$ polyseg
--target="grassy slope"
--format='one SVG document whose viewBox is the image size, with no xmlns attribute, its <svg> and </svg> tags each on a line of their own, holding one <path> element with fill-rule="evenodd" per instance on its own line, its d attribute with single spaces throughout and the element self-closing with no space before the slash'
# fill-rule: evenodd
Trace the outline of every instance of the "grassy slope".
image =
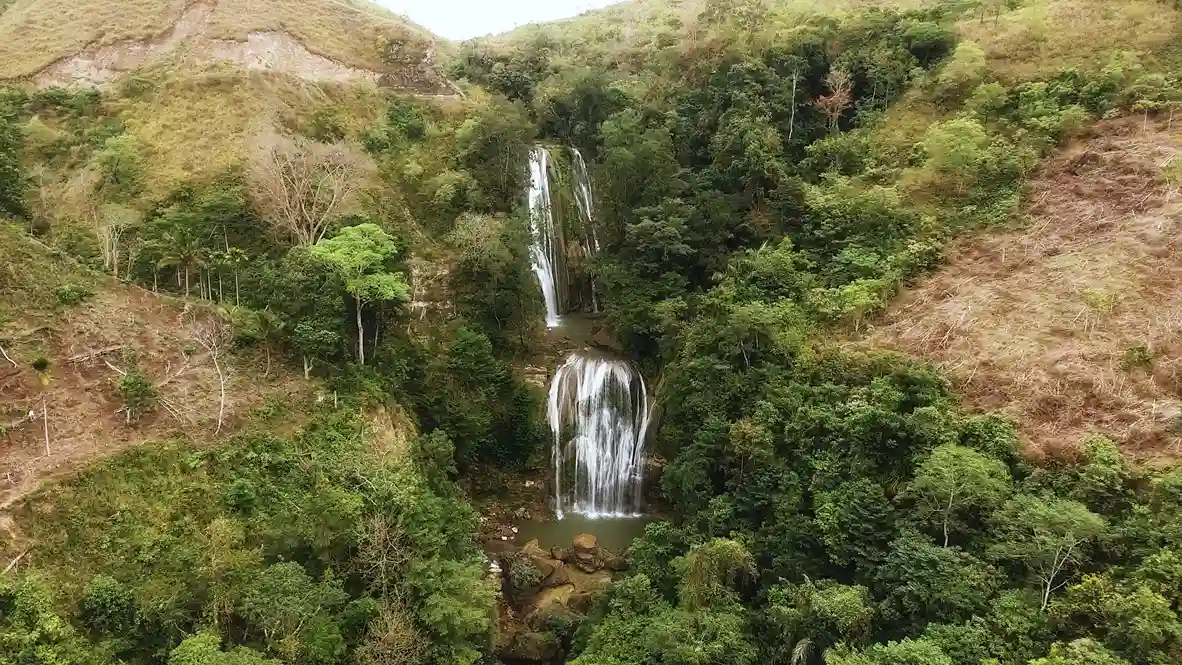
<svg viewBox="0 0 1182 665">
<path fill-rule="evenodd" d="M 388 43 L 397 42 L 404 53 L 425 52 L 434 38 L 420 28 L 363 0 L 217 0 L 204 0 L 215 7 L 210 20 L 210 37 L 241 40 L 254 31 L 285 31 L 300 40 L 310 51 L 350 66 L 378 71 L 386 69 L 383 51 Z M 32 75 L 58 59 L 81 52 L 87 48 L 114 44 L 127 40 L 146 40 L 168 32 L 191 0 L 17 0 L 0 18 L 0 78 L 17 78 Z"/>
<path fill-rule="evenodd" d="M 208 356 L 193 342 L 194 321 L 183 316 L 183 302 L 94 275 L 40 244 L 12 224 L 0 221 L 0 254 L 6 258 L 0 273 L 0 342 L 11 362 L 0 357 L 0 392 L 6 397 L 0 407 L 0 422 L 6 426 L 0 437 L 0 507 L 36 488 L 43 479 L 148 440 L 183 435 L 199 442 L 214 440 L 219 390 L 216 372 Z M 298 403 L 311 387 L 279 369 L 264 378 L 260 357 L 235 354 L 222 359 L 228 374 L 225 435 L 263 404 Z M 128 424 L 120 410 L 124 404 L 114 384 L 119 375 L 112 366 L 126 370 L 135 362 L 170 404 L 147 415 L 137 423 Z M 56 294 L 63 285 L 94 293 L 81 304 L 63 305 Z M 48 409 L 49 450 L 46 454 L 44 419 L 22 422 L 30 408 L 40 415 L 43 403 Z M 50 369 L 41 378 L 31 365 L 40 357 L 50 361 Z"/>
<path fill-rule="evenodd" d="M 210 67 L 201 72 L 178 73 L 170 67 L 163 67 L 149 74 L 153 87 L 144 93 L 120 98 L 114 104 L 116 112 L 143 151 L 144 156 L 153 166 L 148 174 L 147 187 L 149 195 L 161 196 L 182 181 L 207 179 L 243 162 L 255 133 L 270 123 L 290 129 L 302 127 L 317 109 L 330 106 L 338 109 L 347 129 L 357 129 L 373 121 L 385 106 L 382 96 L 370 86 L 312 84 L 291 76 L 261 72 L 245 72 L 228 65 Z"/>
</svg>

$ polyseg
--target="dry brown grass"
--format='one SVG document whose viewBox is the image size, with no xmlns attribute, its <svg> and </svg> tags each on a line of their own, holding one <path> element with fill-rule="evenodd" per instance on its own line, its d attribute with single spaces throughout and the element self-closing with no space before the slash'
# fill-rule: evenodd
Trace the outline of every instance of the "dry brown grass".
<svg viewBox="0 0 1182 665">
<path fill-rule="evenodd" d="M 241 40 L 252 32 L 285 32 L 300 40 L 309 51 L 349 66 L 377 71 L 388 69 L 383 52 L 390 42 L 399 43 L 399 56 L 412 60 L 431 50 L 433 38 L 422 29 L 363 0 L 207 0 L 213 8 L 210 18 L 210 35 L 215 38 Z M 18 0 L 0 16 L 0 79 L 31 76 L 57 60 L 88 50 L 131 40 L 149 40 L 169 32 L 187 6 L 195 4 L 193 0 Z"/>
<path fill-rule="evenodd" d="M 978 43 L 986 52 L 990 71 L 1003 81 L 1024 80 L 1055 72 L 1065 67 L 1096 68 L 1104 65 L 1115 51 L 1129 51 L 1139 53 L 1152 60 L 1155 55 L 1177 48 L 1182 35 L 1182 13 L 1157 0 L 1028 0 L 1017 10 L 1004 12 L 997 16 L 987 13 L 960 21 L 958 28 L 962 38 Z"/>
<path fill-rule="evenodd" d="M 85 283 L 86 273 L 62 263 L 8 226 L 0 226 L 0 247 L 17 251 L 22 263 L 19 273 L 0 281 L 0 303 L 7 315 L 0 323 L 0 343 L 13 363 L 0 356 L 0 424 L 11 426 L 0 437 L 0 508 L 35 489 L 45 480 L 143 442 L 181 436 L 200 442 L 214 442 L 219 402 L 218 376 L 207 354 L 192 340 L 193 324 L 182 316 L 183 301 L 89 275 L 95 295 L 83 304 L 69 307 L 54 306 L 52 286 L 45 288 L 39 282 L 62 283 Z M 270 396 L 292 405 L 308 397 L 312 386 L 278 367 L 265 379 L 258 359 L 248 355 L 223 358 L 223 369 L 228 371 L 225 436 L 248 418 L 251 410 Z M 132 354 L 142 372 L 154 382 L 168 403 L 130 426 L 120 409 L 124 405 L 114 382 L 120 376 L 113 366 L 126 371 Z M 41 356 L 52 362 L 45 382 L 30 365 Z M 46 451 L 42 404 L 48 409 L 49 447 Z M 20 422 L 30 409 L 38 416 L 30 422 Z"/>
<path fill-rule="evenodd" d="M 149 195 L 161 195 L 187 179 L 201 180 L 242 164 L 256 133 L 273 124 L 289 128 L 300 128 L 319 107 L 329 105 L 339 108 L 347 130 L 354 131 L 375 121 L 384 104 L 381 96 L 373 86 L 312 84 L 291 76 L 262 72 L 246 72 L 229 65 L 220 65 L 181 75 L 167 67 L 151 75 L 158 86 L 148 94 L 118 101 L 118 114 L 143 151 L 146 163 L 151 164 L 146 182 Z"/>
<path fill-rule="evenodd" d="M 971 405 L 980 409 L 1001 409 L 1013 415 L 1037 452 L 1072 448 L 1092 429 L 1112 435 L 1134 459 L 1177 458 L 1182 452 L 1182 249 L 1182 192 L 1163 177 L 1163 167 L 1182 153 L 1182 123 L 1143 125 L 1141 117 L 1101 122 L 1091 135 L 1046 161 L 1033 185 L 1029 207 L 1030 227 L 1022 231 L 967 239 L 953 247 L 948 266 L 904 293 L 869 336 L 874 345 L 898 349 L 932 360 L 948 371 Z M 1128 367 L 1126 352 L 1142 344 L 1154 354 L 1149 367 Z"/>
</svg>

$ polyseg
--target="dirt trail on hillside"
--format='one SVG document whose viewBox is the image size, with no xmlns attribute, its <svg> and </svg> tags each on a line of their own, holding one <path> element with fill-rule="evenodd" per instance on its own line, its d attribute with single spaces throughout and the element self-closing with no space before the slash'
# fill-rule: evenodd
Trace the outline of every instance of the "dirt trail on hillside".
<svg viewBox="0 0 1182 665">
<path fill-rule="evenodd" d="M 1015 418 L 1035 454 L 1065 454 L 1092 431 L 1114 437 L 1131 457 L 1145 461 L 1182 457 L 1182 246 L 1182 196 L 1176 179 L 1182 172 L 1182 121 L 1146 123 L 1140 117 L 1101 122 L 1092 133 L 1047 160 L 1034 180 L 1029 198 L 1029 226 L 1021 231 L 972 237 L 953 246 L 946 266 L 904 293 L 870 333 L 870 343 L 924 357 L 947 369 L 972 408 L 1003 410 Z"/>
<path fill-rule="evenodd" d="M 285 32 L 251 32 L 244 42 L 210 37 L 211 18 L 216 2 L 201 1 L 187 6 L 169 31 L 151 40 L 132 40 L 110 45 L 64 58 L 49 66 L 33 77 L 35 84 L 40 87 L 86 84 L 98 86 L 108 84 L 123 74 L 157 63 L 169 56 L 206 62 L 227 62 L 251 70 L 262 70 L 289 74 L 314 82 L 378 82 L 383 77 L 381 73 L 347 66 L 311 52 L 295 38 Z"/>
</svg>

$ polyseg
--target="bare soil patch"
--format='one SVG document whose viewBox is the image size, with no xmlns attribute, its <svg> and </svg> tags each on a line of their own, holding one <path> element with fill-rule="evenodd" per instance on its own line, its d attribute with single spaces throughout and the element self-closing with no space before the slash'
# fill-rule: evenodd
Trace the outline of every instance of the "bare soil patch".
<svg viewBox="0 0 1182 665">
<path fill-rule="evenodd" d="M 0 330 L 0 341 L 12 361 L 0 357 L 0 438 L 0 510 L 39 487 L 45 480 L 147 441 L 181 437 L 208 444 L 229 435 L 268 399 L 290 404 L 310 397 L 311 386 L 276 365 L 267 374 L 263 360 L 253 355 L 227 354 L 219 359 L 227 378 L 224 426 L 216 436 L 220 392 L 218 376 L 208 352 L 193 340 L 194 318 L 185 315 L 183 302 L 128 285 L 106 285 L 91 300 L 50 317 L 43 315 L 24 316 Z M 137 420 L 129 423 L 116 383 L 120 370 L 127 371 L 134 365 L 157 386 L 163 404 Z M 51 361 L 48 371 L 40 373 L 32 366 L 39 357 Z"/>
<path fill-rule="evenodd" d="M 953 246 L 946 267 L 904 292 L 870 332 L 869 342 L 929 359 L 948 371 L 971 407 L 984 410 L 1000 409 L 1015 418 L 1036 456 L 1072 451 L 1091 431 L 1117 439 L 1128 456 L 1146 462 L 1175 459 L 1182 455 L 1182 255 L 1179 245 L 1182 197 L 1176 177 L 1182 154 L 1182 122 L 1147 122 L 1138 117 L 1100 122 L 1092 133 L 1045 161 L 1028 197 L 1029 226 L 1021 231 L 970 237 Z"/>
</svg>

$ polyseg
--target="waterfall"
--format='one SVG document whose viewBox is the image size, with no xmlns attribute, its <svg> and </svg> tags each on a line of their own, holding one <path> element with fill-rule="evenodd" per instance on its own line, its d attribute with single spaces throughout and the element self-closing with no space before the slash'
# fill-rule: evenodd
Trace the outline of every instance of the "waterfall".
<svg viewBox="0 0 1182 665">
<path fill-rule="evenodd" d="M 584 158 L 578 148 L 572 146 L 570 150 L 572 155 L 573 169 L 573 181 L 574 193 L 583 228 L 583 242 L 584 256 L 589 258 L 595 256 L 600 248 L 594 216 L 594 203 L 590 178 Z M 592 311 L 599 312 L 598 296 L 594 282 L 591 282 Z"/>
<path fill-rule="evenodd" d="M 556 372 L 549 389 L 548 418 L 554 439 L 553 460 L 555 471 L 556 516 L 561 520 L 566 510 L 591 517 L 612 517 L 635 516 L 640 503 L 644 455 L 644 442 L 649 416 L 648 396 L 643 378 L 630 362 L 587 349 L 570 354 Z M 572 481 L 569 487 L 562 485 L 567 478 Z"/>
<path fill-rule="evenodd" d="M 559 292 L 559 270 L 562 248 L 560 229 L 556 226 L 550 193 L 550 155 L 546 148 L 537 145 L 529 153 L 530 185 L 528 196 L 531 230 L 533 241 L 530 249 L 531 263 L 542 289 L 546 310 L 546 324 L 549 329 L 559 326 L 560 307 Z"/>
</svg>

